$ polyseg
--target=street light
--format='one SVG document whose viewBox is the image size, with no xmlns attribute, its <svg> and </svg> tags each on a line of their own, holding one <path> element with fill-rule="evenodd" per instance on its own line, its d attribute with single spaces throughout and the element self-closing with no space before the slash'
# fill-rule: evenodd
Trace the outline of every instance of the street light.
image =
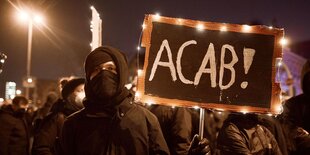
<svg viewBox="0 0 310 155">
<path fill-rule="evenodd" d="M 28 36 L 27 53 L 27 57 L 26 74 L 27 81 L 28 83 L 30 78 L 31 79 L 31 62 L 32 44 L 32 39 L 33 25 L 36 24 L 41 25 L 44 23 L 44 19 L 41 15 L 34 12 L 28 11 L 19 10 L 18 15 L 18 19 L 22 22 L 27 22 L 28 24 Z M 26 86 L 25 96 L 29 99 L 29 86 Z M 33 81 L 29 81 L 31 82 Z"/>
</svg>

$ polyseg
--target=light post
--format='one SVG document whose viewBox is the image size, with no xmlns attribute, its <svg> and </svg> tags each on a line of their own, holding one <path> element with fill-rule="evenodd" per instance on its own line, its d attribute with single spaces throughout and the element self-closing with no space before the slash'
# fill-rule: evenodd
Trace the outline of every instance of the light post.
<svg viewBox="0 0 310 155">
<path fill-rule="evenodd" d="M 23 83 L 25 88 L 26 88 L 25 92 L 25 96 L 29 99 L 30 96 L 28 95 L 30 94 L 29 89 L 31 87 L 33 87 L 33 80 L 31 76 L 31 62 L 32 44 L 32 38 L 33 28 L 33 24 L 43 24 L 43 17 L 38 14 L 33 13 L 35 12 L 26 11 L 28 12 L 19 10 L 18 15 L 19 20 L 23 22 L 27 22 L 28 24 L 28 37 L 27 52 L 27 56 L 26 75 L 26 79 L 24 79 Z"/>
<path fill-rule="evenodd" d="M 30 77 L 31 69 L 31 61 L 32 45 L 32 29 L 33 25 L 32 20 L 29 20 L 28 29 L 28 37 L 27 52 L 27 64 L 26 75 L 28 79 Z"/>
</svg>

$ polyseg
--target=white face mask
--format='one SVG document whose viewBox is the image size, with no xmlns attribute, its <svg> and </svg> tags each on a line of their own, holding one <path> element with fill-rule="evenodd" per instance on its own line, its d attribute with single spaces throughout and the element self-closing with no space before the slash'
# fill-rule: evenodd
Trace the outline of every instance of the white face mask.
<svg viewBox="0 0 310 155">
<path fill-rule="evenodd" d="M 76 88 L 72 94 L 70 94 L 70 97 L 69 95 L 68 100 L 73 106 L 78 108 L 79 109 L 80 109 L 84 107 L 83 102 L 83 100 L 85 97 L 84 84 L 82 84 L 77 87 Z"/>
<path fill-rule="evenodd" d="M 85 92 L 79 92 L 76 94 L 75 101 L 78 102 L 82 102 L 85 97 Z"/>
<path fill-rule="evenodd" d="M 82 92 L 78 92 L 76 95 L 75 99 L 75 103 L 78 105 L 83 105 L 83 100 L 85 97 L 85 92 L 84 91 Z"/>
</svg>

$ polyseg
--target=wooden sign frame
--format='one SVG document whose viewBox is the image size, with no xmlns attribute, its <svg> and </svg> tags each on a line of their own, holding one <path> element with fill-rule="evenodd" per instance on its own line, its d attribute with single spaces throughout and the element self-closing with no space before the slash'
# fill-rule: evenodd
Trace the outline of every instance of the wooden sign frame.
<svg viewBox="0 0 310 155">
<path fill-rule="evenodd" d="M 241 112 L 251 112 L 278 114 L 281 110 L 281 104 L 280 95 L 281 93 L 280 84 L 275 82 L 276 70 L 276 58 L 282 58 L 282 46 L 279 41 L 284 37 L 284 29 L 273 28 L 261 25 L 253 26 L 233 24 L 221 23 L 208 22 L 166 17 L 155 15 L 146 15 L 144 20 L 143 29 L 143 33 L 141 46 L 145 48 L 145 58 L 143 70 L 138 72 L 138 82 L 136 96 L 136 100 L 146 103 L 159 104 L 163 104 L 173 106 L 179 106 L 194 107 L 196 106 L 204 108 L 210 108 L 220 110 L 225 110 Z M 271 99 L 269 104 L 271 108 L 265 108 L 252 106 L 248 106 L 230 105 L 218 103 L 208 103 L 196 102 L 185 100 L 164 98 L 159 96 L 155 96 L 151 94 L 145 94 L 145 88 L 146 70 L 149 64 L 149 54 L 151 46 L 151 36 L 154 24 L 155 23 L 162 23 L 174 25 L 179 25 L 187 27 L 200 29 L 205 30 L 210 30 L 232 32 L 257 34 L 270 35 L 274 36 L 274 48 L 272 62 L 272 75 L 270 78 L 272 84 L 271 86 L 272 94 Z"/>
</svg>

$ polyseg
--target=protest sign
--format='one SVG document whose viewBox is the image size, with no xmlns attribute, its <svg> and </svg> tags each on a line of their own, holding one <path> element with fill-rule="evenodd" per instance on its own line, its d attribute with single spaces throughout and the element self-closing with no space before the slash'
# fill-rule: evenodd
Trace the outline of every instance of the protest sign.
<svg viewBox="0 0 310 155">
<path fill-rule="evenodd" d="M 283 29 L 272 28 L 259 25 L 255 26 L 221 23 L 207 22 L 165 17 L 153 15 L 146 15 L 144 22 L 144 27 L 142 41 L 142 46 L 146 48 L 144 68 L 138 78 L 137 98 L 143 102 L 151 102 L 176 106 L 195 106 L 227 110 L 268 113 L 277 113 L 281 104 L 279 99 L 281 91 L 279 85 L 275 80 L 276 68 L 276 58 L 281 57 L 282 46 L 279 42 L 283 37 Z"/>
</svg>

